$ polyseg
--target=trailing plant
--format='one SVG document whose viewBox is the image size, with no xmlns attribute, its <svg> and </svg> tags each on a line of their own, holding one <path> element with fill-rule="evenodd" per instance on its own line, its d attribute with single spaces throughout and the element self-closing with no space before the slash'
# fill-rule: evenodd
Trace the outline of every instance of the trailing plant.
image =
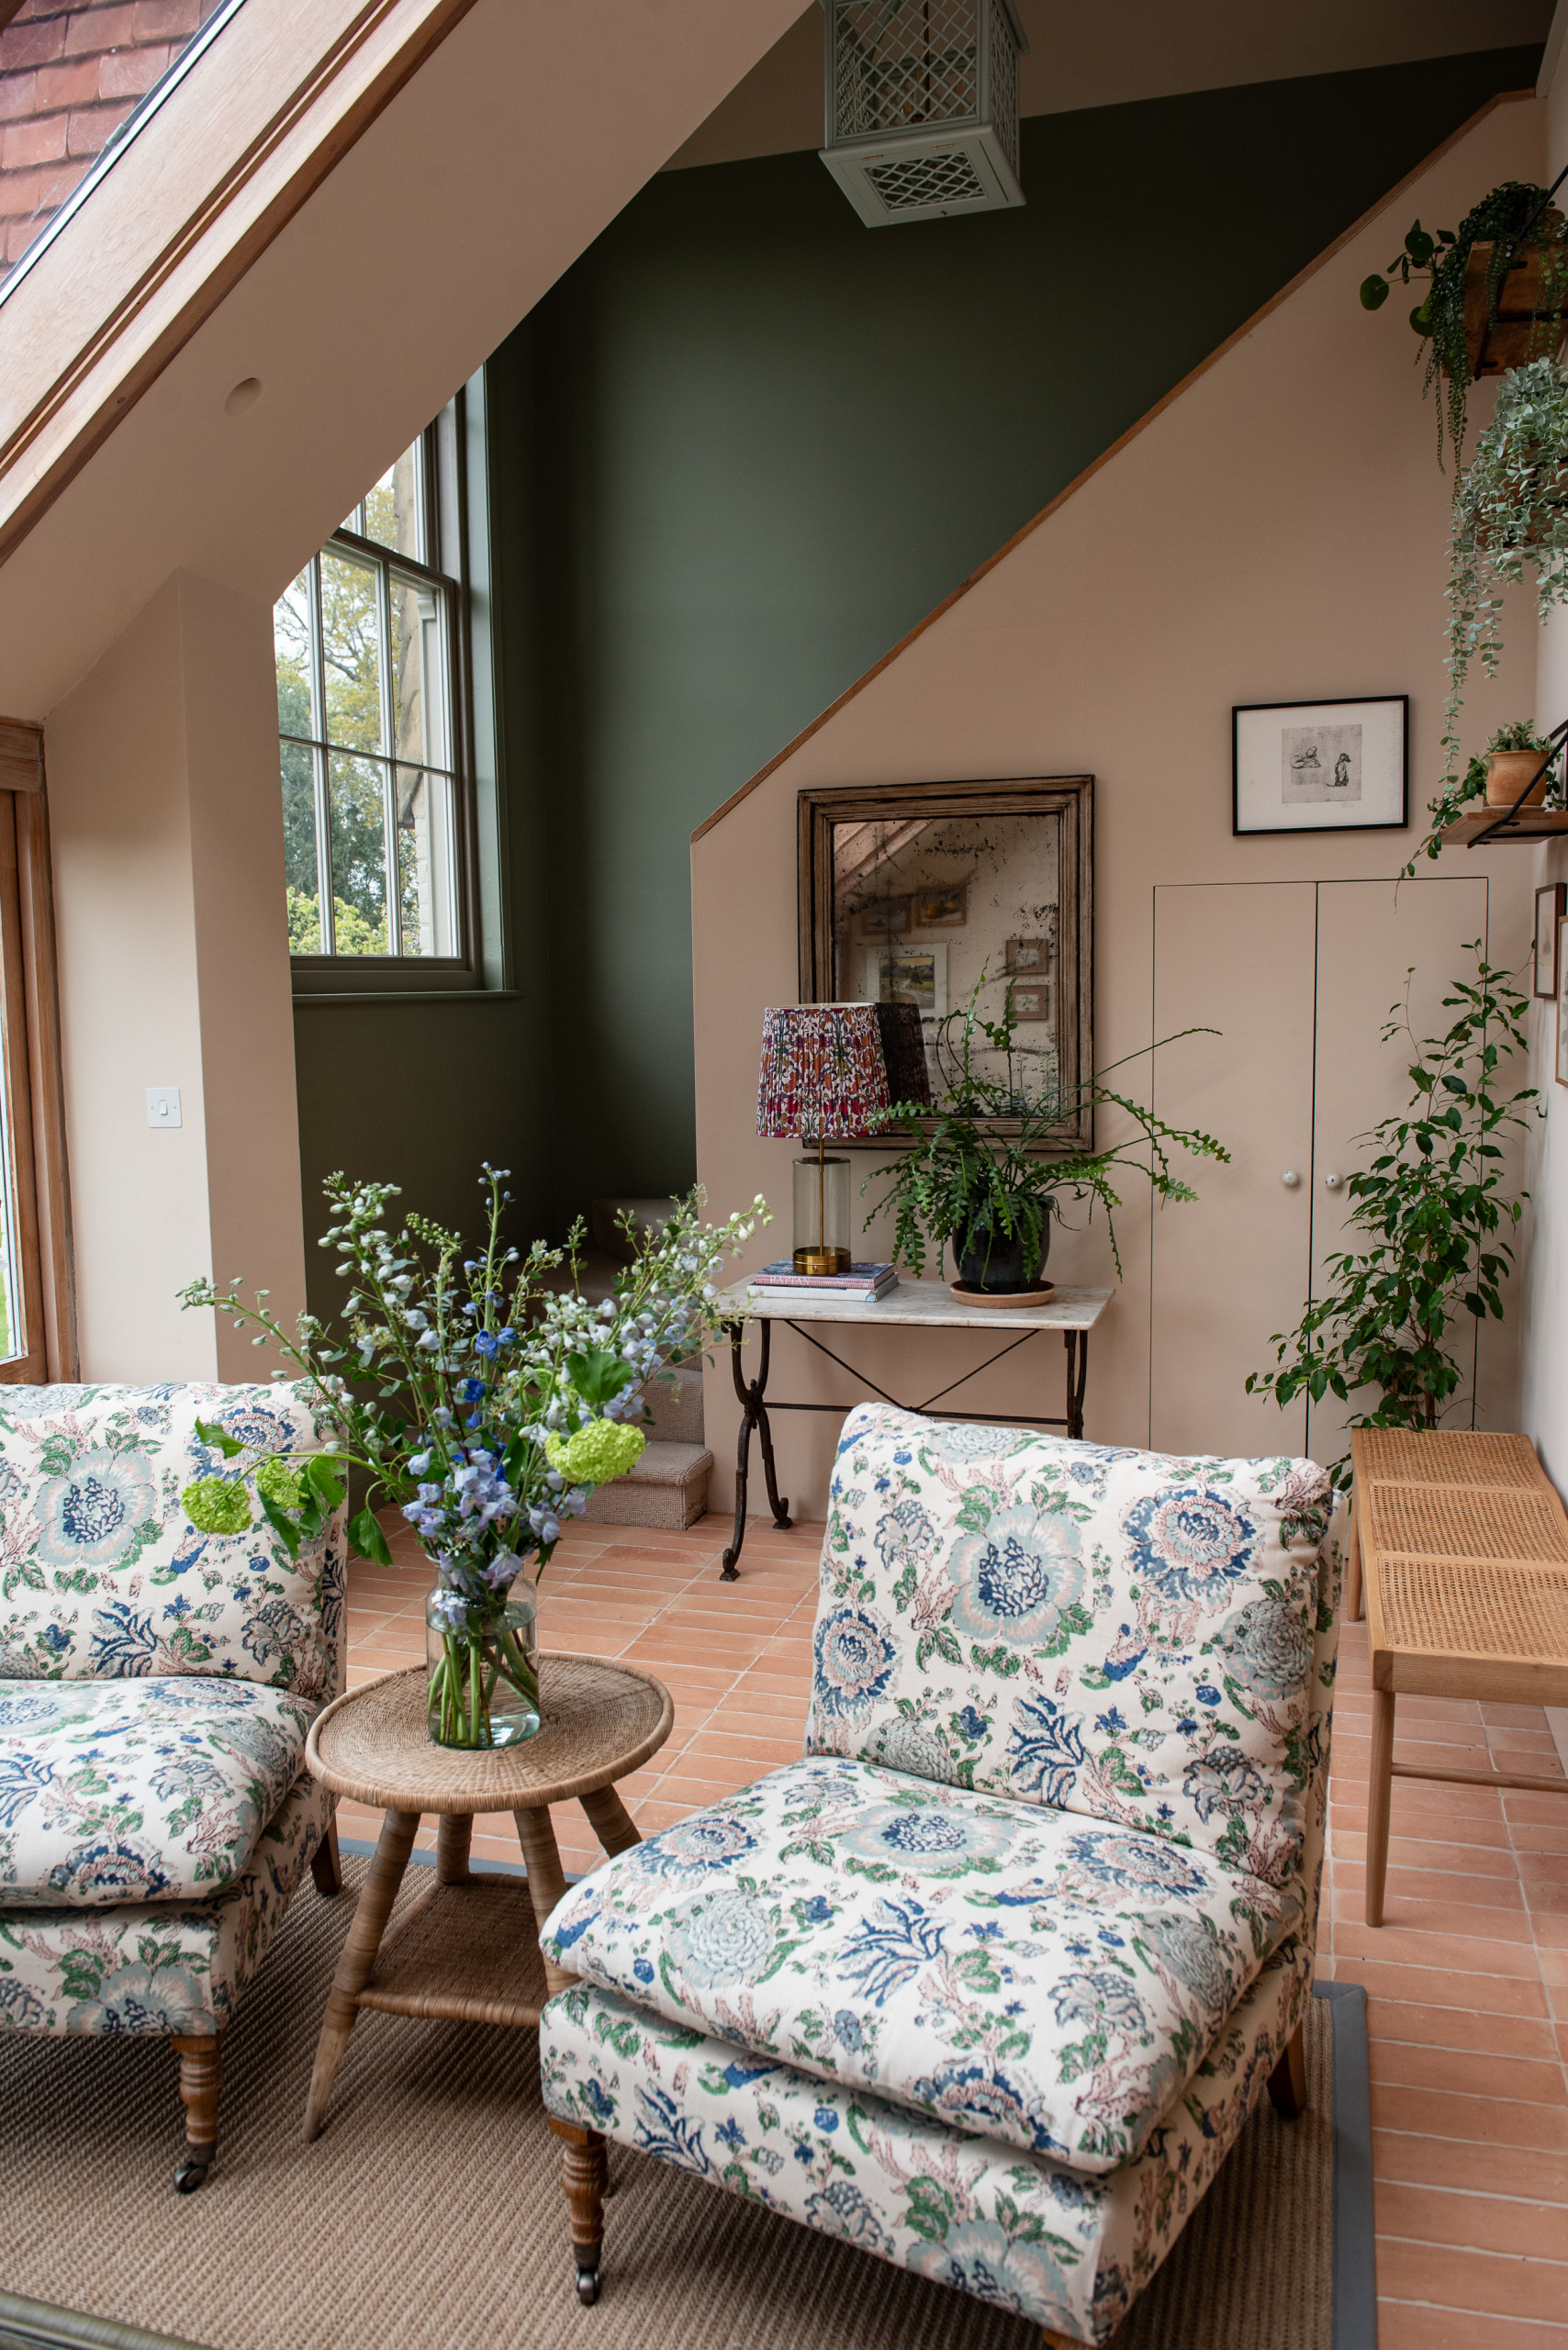
<svg viewBox="0 0 1568 2350">
<path fill-rule="evenodd" d="M 936 1027 L 934 1108 L 914 1102 L 894 1103 L 879 1124 L 908 1124 L 919 1133 L 913 1147 L 868 1175 L 861 1192 L 885 1176 L 890 1187 L 868 1214 L 867 1225 L 890 1204 L 895 1210 L 895 1257 L 919 1277 L 929 1244 L 938 1259 L 949 1240 L 960 1253 L 969 1235 L 986 1235 L 989 1248 L 999 1237 L 1023 1243 L 1025 1280 L 1036 1278 L 1048 1244 L 1048 1224 L 1065 1198 L 1103 1207 L 1118 1276 L 1122 1270 L 1113 1216 L 1123 1203 L 1112 1177 L 1136 1170 L 1163 1201 L 1193 1201 L 1197 1193 L 1171 1169 L 1172 1149 L 1225 1161 L 1230 1155 L 1214 1136 L 1170 1126 L 1144 1104 L 1107 1086 L 1101 1076 L 1063 1087 L 1052 1052 L 1019 1042 L 1008 991 L 1001 1017 L 986 1018 L 980 1011 L 981 991 L 993 985 L 983 969 L 967 1002 Z M 1137 1133 L 1106 1150 L 1087 1153 L 1063 1145 L 1062 1130 L 1087 1108 L 1118 1107 L 1133 1121 Z"/>
<path fill-rule="evenodd" d="M 1479 242 L 1491 245 L 1484 278 L 1487 333 L 1495 326 L 1500 290 L 1508 268 L 1533 251 L 1542 253 L 1541 311 L 1553 312 L 1568 287 L 1568 239 L 1562 214 L 1549 203 L 1547 190 L 1531 184 L 1508 182 L 1490 191 L 1462 221 L 1459 230 L 1426 231 L 1417 218 L 1406 235 L 1403 249 L 1383 273 L 1374 273 L 1361 283 L 1360 300 L 1371 311 L 1386 303 L 1395 276 L 1405 286 L 1424 280 L 1428 290 L 1409 313 L 1409 323 L 1428 344 L 1423 394 L 1436 389 L 1439 464 L 1442 461 L 1445 421 L 1457 464 L 1463 454 L 1472 371 L 1465 333 L 1464 299 L 1472 248 Z M 1549 352 L 1558 330 L 1551 317 L 1543 316 L 1532 330 L 1530 358 Z"/>
<path fill-rule="evenodd" d="M 1471 666 L 1478 661 L 1488 676 L 1495 676 L 1501 650 L 1502 588 L 1522 583 L 1527 565 L 1534 568 L 1538 615 L 1543 621 L 1554 605 L 1568 602 L 1568 504 L 1565 500 L 1565 471 L 1568 467 L 1568 379 L 1553 360 L 1542 357 L 1503 376 L 1493 419 L 1478 440 L 1473 457 L 1456 485 L 1450 528 L 1449 695 L 1445 710 L 1443 791 L 1457 782 L 1459 711 Z"/>
<path fill-rule="evenodd" d="M 1504 1181 L 1506 1130 L 1527 1126 L 1519 1105 L 1537 1098 L 1532 1086 L 1506 1091 L 1499 1073 L 1506 1060 L 1528 1048 L 1522 1024 L 1529 1001 L 1507 974 L 1487 964 L 1479 939 L 1465 948 L 1476 957 L 1474 979 L 1455 979 L 1441 1003 L 1455 1015 L 1444 1035 L 1416 1039 L 1409 1018 L 1409 981 L 1381 1032 L 1383 1044 L 1405 1038 L 1410 1051 L 1411 1103 L 1369 1131 L 1374 1152 L 1369 1167 L 1348 1177 L 1349 1224 L 1360 1240 L 1328 1259 L 1324 1292 L 1307 1300 L 1296 1329 L 1271 1337 L 1278 1368 L 1247 1378 L 1247 1393 L 1272 1393 L 1282 1409 L 1304 1393 L 1318 1404 L 1329 1393 L 1347 1404 L 1367 1388 L 1376 1390 L 1377 1402 L 1350 1415 L 1351 1427 L 1433 1427 L 1458 1393 L 1463 1375 L 1450 1331 L 1460 1316 L 1503 1319 L 1502 1282 L 1512 1267 L 1511 1230 L 1519 1223 L 1524 1198 Z M 1346 1460 L 1332 1473 L 1345 1483 Z"/>
<path fill-rule="evenodd" d="M 1484 800 L 1487 781 L 1487 759 L 1495 753 L 1536 751 L 1543 756 L 1551 746 L 1530 721 L 1518 721 L 1496 729 L 1483 755 L 1470 758 L 1463 777 L 1446 786 L 1428 805 L 1429 831 L 1403 869 L 1403 878 L 1411 876 L 1421 855 L 1435 860 L 1441 853 L 1444 833 L 1455 822 L 1467 805 Z M 1553 804 L 1554 793 L 1549 787 L 1545 804 Z"/>
</svg>

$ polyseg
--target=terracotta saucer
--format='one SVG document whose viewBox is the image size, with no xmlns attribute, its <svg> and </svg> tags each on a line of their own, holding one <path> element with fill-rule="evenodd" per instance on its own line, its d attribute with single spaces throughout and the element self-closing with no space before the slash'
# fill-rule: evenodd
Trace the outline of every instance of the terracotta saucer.
<svg viewBox="0 0 1568 2350">
<path fill-rule="evenodd" d="M 1036 1289 L 1011 1292 L 983 1291 L 960 1280 L 947 1283 L 951 1292 L 965 1302 L 992 1308 L 1009 1308 L 1047 1303 L 1055 1294 L 1055 1284 L 1048 1282 Z"/>
</svg>

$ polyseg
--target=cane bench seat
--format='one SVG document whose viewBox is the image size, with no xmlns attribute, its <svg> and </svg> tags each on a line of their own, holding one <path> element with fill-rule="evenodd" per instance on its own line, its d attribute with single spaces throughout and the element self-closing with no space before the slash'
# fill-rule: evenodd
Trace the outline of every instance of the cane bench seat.
<svg viewBox="0 0 1568 2350">
<path fill-rule="evenodd" d="M 1568 1516 L 1524 1436 L 1461 1431 L 1357 1430 L 1352 1433 L 1356 1540 L 1363 1583 L 1374 1707 L 1368 1814 L 1366 1916 L 1369 1926 L 1382 1924 L 1393 1777 L 1568 1794 L 1566 1777 L 1411 1765 L 1394 1757 L 1395 1700 L 1399 1694 L 1542 1706 L 1568 1706 Z"/>
</svg>

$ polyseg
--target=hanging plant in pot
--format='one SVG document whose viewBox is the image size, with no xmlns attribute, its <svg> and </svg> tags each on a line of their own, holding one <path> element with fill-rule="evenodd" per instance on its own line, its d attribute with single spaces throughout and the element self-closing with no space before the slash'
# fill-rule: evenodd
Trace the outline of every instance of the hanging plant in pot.
<svg viewBox="0 0 1568 2350">
<path fill-rule="evenodd" d="M 1470 758 L 1463 777 L 1443 789 L 1429 806 L 1430 829 L 1405 869 L 1406 876 L 1414 872 L 1416 861 L 1423 855 L 1435 860 L 1440 854 L 1447 834 L 1466 810 L 1512 810 L 1529 786 L 1525 805 L 1533 808 L 1561 809 L 1561 782 L 1551 772 L 1537 775 L 1551 745 L 1530 721 L 1517 721 L 1495 730 L 1483 755 Z"/>
<path fill-rule="evenodd" d="M 357 1551 L 377 1564 L 393 1563 L 375 1506 L 398 1504 L 431 1562 L 436 1583 L 427 1604 L 428 1734 L 437 1744 L 480 1749 L 506 1747 L 532 1736 L 541 1721 L 534 1592 L 567 1520 L 581 1512 L 595 1487 L 630 1471 L 644 1449 L 643 1387 L 666 1366 L 699 1357 L 716 1331 L 716 1274 L 726 1251 L 738 1252 L 768 1214 L 762 1199 L 718 1229 L 701 1221 L 701 1192 L 693 1192 L 656 1233 L 623 1225 L 636 1254 L 602 1304 L 581 1298 L 575 1285 L 580 1224 L 567 1241 L 574 1286 L 564 1293 L 546 1284 L 564 1255 L 536 1243 L 523 1259 L 501 1241 L 505 1170 L 485 1169 L 488 1231 L 479 1252 L 465 1259 L 459 1237 L 414 1214 L 389 1232 L 386 1212 L 398 1187 L 330 1178 L 324 1188 L 336 1219 L 320 1244 L 339 1249 L 338 1272 L 350 1285 L 336 1340 L 319 1318 L 302 1315 L 291 1337 L 257 1293 L 253 1305 L 202 1279 L 181 1292 L 184 1305 L 225 1313 L 278 1352 L 317 1393 L 320 1419 L 335 1431 L 328 1451 L 267 1461 L 257 1480 L 261 1509 L 294 1556 L 343 1498 L 343 1469 L 358 1469 L 370 1482 L 348 1532 Z M 187 1486 L 182 1499 L 198 1532 L 241 1533 L 252 1519 L 243 1481 L 220 1472 Z M 219 1427 L 200 1433 L 228 1460 L 241 1449 Z"/>
<path fill-rule="evenodd" d="M 952 1247 L 961 1287 L 980 1296 L 1019 1298 L 1042 1289 L 1053 1220 L 1062 1220 L 1063 1202 L 1099 1203 L 1104 1211 L 1116 1271 L 1122 1270 L 1113 1216 L 1123 1202 L 1114 1181 L 1136 1170 L 1163 1201 L 1190 1201 L 1197 1195 L 1171 1169 L 1172 1149 L 1225 1161 L 1230 1155 L 1214 1136 L 1168 1126 L 1146 1106 L 1093 1077 L 1074 1087 L 1060 1084 L 1053 1052 L 1020 1042 L 1007 997 L 999 1017 L 986 1018 L 980 1002 L 992 982 L 983 971 L 966 1004 L 938 1024 L 930 1108 L 914 1102 L 893 1104 L 879 1126 L 906 1125 L 917 1136 L 911 1147 L 869 1174 L 861 1190 L 886 1177 L 890 1185 L 866 1220 L 891 1206 L 895 1215 L 894 1256 L 919 1278 L 930 1247 L 940 1267 L 944 1247 Z M 1109 1149 L 1091 1153 L 1061 1147 L 1063 1125 L 1089 1106 L 1120 1109 L 1136 1131 Z"/>
<path fill-rule="evenodd" d="M 1387 270 L 1362 280 L 1359 296 L 1363 308 L 1375 311 L 1388 300 L 1395 278 L 1405 286 L 1425 282 L 1428 291 L 1409 313 L 1409 323 L 1427 344 L 1427 369 L 1422 391 L 1437 393 L 1439 458 L 1441 463 L 1445 425 L 1457 461 L 1463 453 L 1470 384 L 1482 376 L 1499 375 L 1555 352 L 1568 319 L 1568 223 L 1540 185 L 1509 182 L 1490 191 L 1462 222 L 1459 230 L 1427 231 L 1417 219 Z"/>
</svg>

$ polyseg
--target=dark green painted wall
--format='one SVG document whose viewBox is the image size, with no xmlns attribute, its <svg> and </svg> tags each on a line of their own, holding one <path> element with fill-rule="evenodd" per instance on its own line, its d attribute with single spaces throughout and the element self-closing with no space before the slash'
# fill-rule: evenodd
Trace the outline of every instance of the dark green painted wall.
<svg viewBox="0 0 1568 2350">
<path fill-rule="evenodd" d="M 326 1165 L 390 1168 L 439 1214 L 466 1207 L 470 1167 L 487 1151 L 520 1168 L 520 1209 L 556 1230 L 598 1192 L 673 1190 L 693 1175 L 689 842 L 690 830 L 1305 263 L 1496 91 L 1533 83 L 1538 51 L 1503 51 L 1034 119 L 1024 124 L 1024 211 L 868 231 L 811 152 L 665 174 L 652 181 L 500 350 L 488 371 L 517 1003 L 302 1011 L 297 1020 L 306 1196 Z M 1401 331 L 1395 311 L 1346 314 L 1345 332 Z"/>
</svg>

